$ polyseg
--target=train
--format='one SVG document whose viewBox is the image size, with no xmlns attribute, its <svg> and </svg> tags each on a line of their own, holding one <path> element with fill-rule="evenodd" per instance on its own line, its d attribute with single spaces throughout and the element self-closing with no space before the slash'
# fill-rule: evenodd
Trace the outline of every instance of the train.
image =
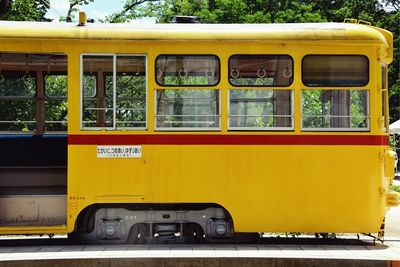
<svg viewBox="0 0 400 267">
<path fill-rule="evenodd" d="M 385 215 L 389 208 L 398 205 L 399 194 L 389 189 L 394 177 L 395 155 L 389 145 L 387 68 L 393 58 L 393 38 L 391 32 L 363 23 L 228 24 L 106 24 L 86 23 L 83 13 L 79 23 L 0 22 L 0 235 L 65 234 L 84 243 L 106 244 L 138 243 L 218 243 L 254 240 L 269 232 L 340 233 L 375 233 L 382 236 Z"/>
</svg>

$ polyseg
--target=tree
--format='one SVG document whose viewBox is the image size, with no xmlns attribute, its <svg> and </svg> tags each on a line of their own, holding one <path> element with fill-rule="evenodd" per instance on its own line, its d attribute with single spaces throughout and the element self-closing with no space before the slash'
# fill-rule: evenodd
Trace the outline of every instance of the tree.
<svg viewBox="0 0 400 267">
<path fill-rule="evenodd" d="M 157 0 L 127 0 L 124 5 L 122 10 L 111 15 L 106 17 L 104 21 L 106 22 L 115 23 L 127 22 L 127 21 L 141 17 L 145 17 L 146 16 L 145 9 L 139 9 L 140 6 L 146 3 L 157 3 L 161 1 Z"/>
<path fill-rule="evenodd" d="M 159 22 L 168 23 L 173 15 L 191 15 L 198 16 L 203 23 L 275 23 L 320 22 L 324 21 L 335 22 L 342 22 L 346 18 L 353 18 L 368 21 L 377 26 L 391 31 L 394 35 L 394 61 L 389 67 L 389 84 L 390 122 L 400 119 L 400 90 L 399 86 L 400 80 L 399 60 L 400 56 L 399 26 L 400 16 L 400 2 L 397 0 L 386 0 L 382 1 L 376 0 L 323 0 L 319 1 L 311 0 L 284 0 L 278 1 L 266 0 L 166 0 L 162 2 L 151 3 L 145 6 L 136 17 L 147 16 L 155 16 Z"/>
<path fill-rule="evenodd" d="M 0 15 L 2 20 L 23 21 L 50 21 L 45 15 L 47 11 L 50 7 L 50 0 L 1 0 L 0 5 L 2 11 Z"/>
<path fill-rule="evenodd" d="M 61 18 L 59 19 L 64 20 L 67 22 L 72 22 L 73 18 L 73 13 L 78 11 L 77 5 L 78 6 L 86 5 L 88 4 L 94 1 L 95 0 L 69 0 L 69 8 L 68 10 L 65 18 Z"/>
</svg>

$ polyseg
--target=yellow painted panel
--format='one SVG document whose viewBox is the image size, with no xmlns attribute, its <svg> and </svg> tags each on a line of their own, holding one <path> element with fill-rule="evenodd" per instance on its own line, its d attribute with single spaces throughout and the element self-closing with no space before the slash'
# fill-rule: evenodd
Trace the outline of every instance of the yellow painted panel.
<svg viewBox="0 0 400 267">
<path fill-rule="evenodd" d="M 69 147 L 70 166 L 69 171 L 69 194 L 85 196 L 75 213 L 91 203 L 107 203 L 104 199 L 99 202 L 98 197 L 113 193 L 127 196 L 118 200 L 109 198 L 109 203 L 216 203 L 226 208 L 233 217 L 236 231 L 255 232 L 287 232 L 291 231 L 314 232 L 373 232 L 379 230 L 380 225 L 386 211 L 385 198 L 379 191 L 384 184 L 384 165 L 379 155 L 384 149 L 376 146 L 242 146 L 215 145 L 197 146 L 147 145 L 143 146 L 143 159 L 97 159 L 95 146 L 74 145 Z M 73 213 L 72 219 L 78 214 Z M 144 196 L 135 198 L 138 194 Z"/>
</svg>

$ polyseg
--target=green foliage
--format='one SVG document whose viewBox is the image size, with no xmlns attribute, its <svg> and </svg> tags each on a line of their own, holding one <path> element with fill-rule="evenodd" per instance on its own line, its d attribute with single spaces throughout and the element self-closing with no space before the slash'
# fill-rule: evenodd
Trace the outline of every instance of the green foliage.
<svg viewBox="0 0 400 267">
<path fill-rule="evenodd" d="M 55 131 L 59 130 L 66 131 L 67 129 L 67 75 L 49 75 L 45 77 L 45 93 L 46 97 L 45 106 L 45 118 L 46 124 L 45 126 L 47 131 Z"/>
<path fill-rule="evenodd" d="M 45 18 L 45 14 L 50 7 L 50 0 L 14 0 L 11 4 L 9 11 L 5 14 L 4 14 L 2 19 L 6 20 L 19 21 L 49 21 L 49 19 Z"/>
<path fill-rule="evenodd" d="M 400 185 L 392 185 L 390 188 L 390 190 L 400 193 Z"/>
<path fill-rule="evenodd" d="M 394 34 L 394 61 L 389 67 L 389 86 L 390 122 L 400 119 L 400 99 L 399 95 L 400 73 L 399 65 L 400 51 L 399 27 L 400 15 L 400 5 L 398 0 L 334 0 L 322 0 L 318 1 L 312 0 L 301 0 L 297 1 L 289 0 L 276 1 L 272 0 L 166 0 L 162 1 L 156 0 L 126 0 L 123 9 L 119 12 L 106 17 L 105 22 L 124 22 L 143 17 L 156 17 L 158 22 L 169 22 L 172 15 L 191 15 L 198 16 L 203 23 L 257 23 L 320 22 L 327 21 L 340 22 L 347 18 L 361 19 L 372 22 L 372 24 L 390 31 Z M 1 3 L 2 9 L 0 15 L 4 20 L 31 21 L 48 21 L 45 15 L 49 7 L 49 0 L 9 0 Z M 66 17 L 67 20 L 71 20 L 79 5 L 85 5 L 96 0 L 70 0 L 70 8 Z"/>
<path fill-rule="evenodd" d="M 3 108 L 0 109 L 0 117 L 2 121 L 7 121 L 10 123 L 0 123 L 0 130 L 25 131 L 33 130 L 35 124 L 29 121 L 34 121 L 35 117 L 35 109 L 34 102 L 31 98 L 35 96 L 35 90 L 36 78 L 22 73 L 15 75 L 11 75 L 3 74 L 0 83 L 0 96 L 6 97 L 6 99 L 2 104 Z"/>
<path fill-rule="evenodd" d="M 400 72 L 399 68 L 400 48 L 399 37 L 400 5 L 398 0 L 365 0 L 361 1 L 357 0 L 323 0 L 319 1 L 311 0 L 302 0 L 298 1 L 286 0 L 279 1 L 269 0 L 167 0 L 149 4 L 143 7 L 140 12 L 136 13 L 135 17 L 149 16 L 153 16 L 157 17 L 158 22 L 168 23 L 173 15 L 191 15 L 198 16 L 203 23 L 285 23 L 322 22 L 326 21 L 331 22 L 341 22 L 346 18 L 354 18 L 368 21 L 377 26 L 391 31 L 394 35 L 394 61 L 389 67 L 389 87 L 390 121 L 393 122 L 400 119 L 400 95 L 399 97 Z"/>
</svg>

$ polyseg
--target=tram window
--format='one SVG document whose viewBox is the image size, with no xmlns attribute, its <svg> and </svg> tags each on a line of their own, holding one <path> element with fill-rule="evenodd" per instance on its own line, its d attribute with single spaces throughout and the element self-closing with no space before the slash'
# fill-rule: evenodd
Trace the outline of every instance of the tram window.
<svg viewBox="0 0 400 267">
<path fill-rule="evenodd" d="M 302 90 L 302 124 L 303 130 L 319 130 L 342 131 L 369 131 L 369 125 L 368 96 L 368 90 L 309 90 Z"/>
<path fill-rule="evenodd" d="M 381 67 L 381 77 L 382 89 L 387 89 L 386 82 L 386 70 L 387 72 L 386 64 L 383 64 Z"/>
<path fill-rule="evenodd" d="M 0 78 L 0 104 L 2 108 L 0 108 L 0 131 L 30 132 L 36 130 L 36 110 L 34 98 L 36 94 L 36 74 L 33 72 L 7 71 L 2 70 Z M 2 55 L 2 68 L 8 65 L 6 59 L 13 59 L 8 55 Z"/>
<path fill-rule="evenodd" d="M 229 62 L 229 80 L 232 85 L 237 86 L 289 86 L 293 80 L 293 59 L 288 55 L 235 55 L 230 57 Z"/>
<path fill-rule="evenodd" d="M 116 120 L 117 128 L 146 128 L 146 61 L 144 56 L 117 56 L 116 95 L 116 106 L 117 104 Z"/>
<path fill-rule="evenodd" d="M 67 87 L 66 83 L 59 83 L 59 86 L 49 89 L 49 94 L 45 94 L 45 87 L 49 85 L 50 81 L 45 76 L 49 77 L 54 74 L 58 73 L 62 73 L 66 80 L 67 64 L 67 57 L 61 54 L 37 53 L 0 53 L 0 107 L 0 131 L 27 132 L 34 132 L 41 135 L 44 131 L 65 130 L 67 126 L 66 117 L 63 117 L 62 127 L 53 127 L 46 123 L 55 123 L 55 117 L 66 111 L 66 97 Z M 53 98 L 54 89 L 64 93 L 63 95 Z M 58 101 L 60 96 L 65 103 L 61 105 L 52 101 Z"/>
<path fill-rule="evenodd" d="M 0 74 L 0 97 L 34 97 L 36 93 L 36 74 L 33 72 L 26 72 L 15 71 L 17 72 L 9 71 L 2 71 Z"/>
<path fill-rule="evenodd" d="M 357 55 L 308 55 L 303 58 L 302 65 L 302 77 L 303 83 L 307 86 L 364 86 L 368 84 L 369 78 L 369 62 L 367 56 Z"/>
<path fill-rule="evenodd" d="M 292 94 L 292 91 L 288 90 L 259 90 L 246 89 L 242 90 L 229 90 L 229 129 L 234 130 L 289 130 L 293 129 Z"/>
<path fill-rule="evenodd" d="M 146 57 L 141 55 L 117 55 L 103 56 L 91 55 L 89 56 L 83 56 L 84 73 L 82 83 L 84 99 L 82 124 L 83 128 L 95 129 L 99 128 L 118 129 L 143 129 L 147 127 L 146 100 L 147 87 L 146 86 Z"/>
<path fill-rule="evenodd" d="M 44 78 L 45 93 L 46 97 L 45 106 L 45 129 L 48 131 L 67 131 L 67 75 L 60 73 L 54 73 L 48 72 Z"/>
<path fill-rule="evenodd" d="M 82 125 L 83 127 L 98 128 L 113 128 L 113 101 L 104 98 L 104 82 L 102 82 L 104 72 L 109 72 L 113 73 L 113 56 L 109 55 L 105 56 L 101 55 L 84 55 L 82 58 L 83 72 L 81 84 L 83 95 L 83 104 Z"/>
<path fill-rule="evenodd" d="M 157 100 L 156 113 L 156 128 L 159 130 L 167 130 L 171 129 L 180 130 L 191 130 L 195 129 L 200 130 L 219 130 L 220 124 L 219 90 L 157 90 L 156 93 Z"/>
<path fill-rule="evenodd" d="M 25 132 L 33 132 L 36 128 L 36 107 L 34 98 L 36 94 L 36 72 L 25 72 L 8 70 L 4 72 L 4 68 L 12 69 L 17 63 L 13 57 L 8 54 L 6 55 L 2 54 L 2 60 L 1 64 L 3 69 L 0 76 L 0 107 L 0 131 Z M 25 55 L 22 55 L 21 60 L 25 60 Z"/>
<path fill-rule="evenodd" d="M 381 124 L 382 132 L 388 132 L 388 128 L 386 127 L 387 119 L 387 113 L 386 104 L 387 98 L 386 100 L 387 94 L 387 81 L 386 83 L 387 69 L 386 64 L 382 64 L 381 69 L 381 74 L 382 92 L 381 96 L 382 100 L 382 106 L 381 119 L 382 123 Z"/>
<path fill-rule="evenodd" d="M 156 80 L 159 85 L 166 86 L 213 86 L 219 84 L 220 74 L 220 65 L 218 57 L 213 55 L 159 55 L 156 60 Z"/>
<path fill-rule="evenodd" d="M 31 132 L 35 131 L 36 127 L 36 123 L 35 112 L 36 114 L 35 101 L 32 99 L 21 98 L 19 99 L 5 99 L 1 98 L 0 106 L 5 107 L 0 109 L 0 131 L 25 132 Z"/>
</svg>

